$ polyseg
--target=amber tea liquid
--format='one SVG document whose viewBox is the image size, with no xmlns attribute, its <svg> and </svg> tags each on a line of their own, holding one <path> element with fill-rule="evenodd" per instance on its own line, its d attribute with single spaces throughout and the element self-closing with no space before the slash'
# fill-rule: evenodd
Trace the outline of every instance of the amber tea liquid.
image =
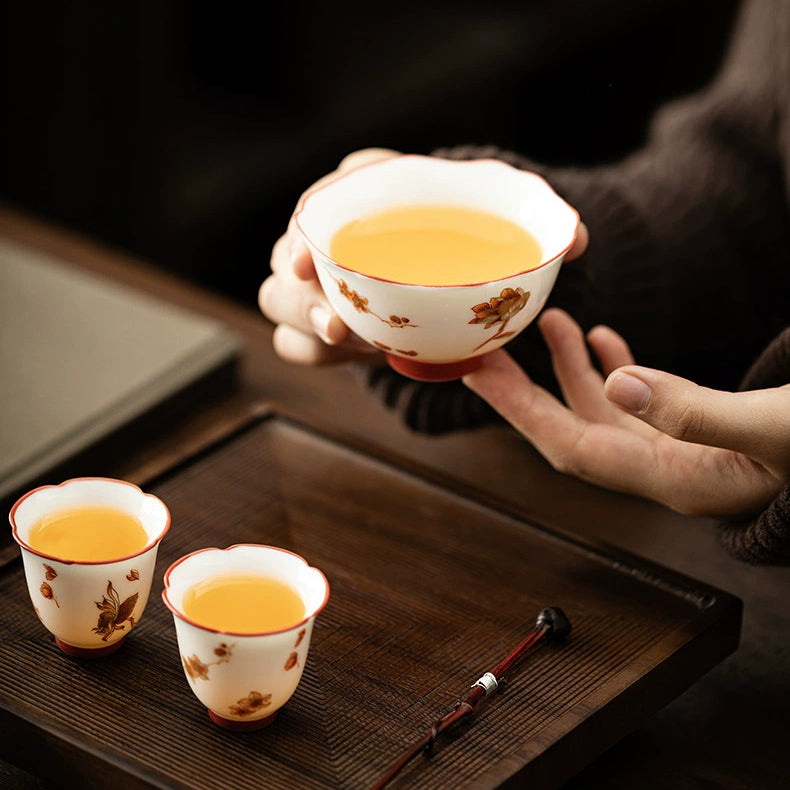
<svg viewBox="0 0 790 790">
<path fill-rule="evenodd" d="M 289 585 L 277 579 L 256 574 L 239 572 L 212 577 L 197 583 L 185 592 L 182 605 L 184 614 L 191 620 L 200 625 L 222 631 L 245 634 L 280 630 L 296 624 L 305 618 L 306 611 L 301 596 Z"/>
<path fill-rule="evenodd" d="M 77 506 L 56 511 L 41 518 L 32 526 L 27 543 L 35 550 L 54 557 L 75 561 L 106 561 L 140 553 L 148 544 L 148 536 L 141 522 L 133 516 L 116 508 L 105 506 Z"/>
<path fill-rule="evenodd" d="M 536 267 L 541 264 L 542 252 L 537 240 L 528 232 L 510 220 L 481 210 L 445 205 L 414 205 L 397 207 L 354 220 L 343 227 L 334 235 L 330 247 L 330 257 L 342 266 L 367 275 L 403 283 L 434 286 L 470 284 L 500 279 Z"/>
</svg>

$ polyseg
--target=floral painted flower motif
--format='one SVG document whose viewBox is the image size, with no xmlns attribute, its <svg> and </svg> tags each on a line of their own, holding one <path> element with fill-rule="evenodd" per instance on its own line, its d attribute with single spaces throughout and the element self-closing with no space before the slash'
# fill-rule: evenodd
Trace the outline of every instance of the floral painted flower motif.
<svg viewBox="0 0 790 790">
<path fill-rule="evenodd" d="M 284 665 L 284 670 L 288 671 L 299 665 L 298 664 L 298 655 L 296 651 L 291 652 Z"/>
<path fill-rule="evenodd" d="M 92 631 L 102 636 L 102 641 L 106 641 L 114 632 L 125 628 L 124 622 L 128 621 L 130 629 L 134 627 L 134 620 L 132 616 L 139 594 L 135 593 L 122 601 L 111 581 L 108 581 L 107 590 L 101 602 L 94 602 L 100 612 L 97 625 Z"/>
<path fill-rule="evenodd" d="M 513 330 L 507 333 L 505 330 L 510 319 L 525 307 L 530 297 L 530 292 L 526 292 L 519 288 L 504 288 L 498 296 L 493 297 L 488 301 L 470 307 L 475 316 L 467 323 L 472 324 L 483 324 L 485 329 L 497 326 L 497 332 L 475 348 L 476 351 L 493 340 L 508 337 L 514 334 Z"/>
<path fill-rule="evenodd" d="M 239 716 L 245 716 L 250 715 L 263 708 L 268 707 L 271 703 L 271 694 L 263 695 L 255 691 L 251 691 L 247 697 L 239 699 L 235 705 L 230 705 L 229 708 L 231 714 Z"/>
<path fill-rule="evenodd" d="M 362 296 L 355 291 L 350 289 L 347 283 L 341 279 L 336 280 L 340 292 L 354 307 L 358 312 L 372 315 L 392 328 L 402 329 L 405 328 L 417 328 L 418 325 L 412 324 L 409 318 L 404 316 L 391 315 L 387 318 L 381 316 L 370 309 L 368 298 Z"/>
<path fill-rule="evenodd" d="M 202 663 L 198 657 L 194 654 L 189 657 L 182 657 L 183 666 L 190 679 L 195 680 L 199 679 L 208 680 L 208 666 Z"/>
<path fill-rule="evenodd" d="M 205 664 L 194 654 L 188 657 L 181 656 L 181 659 L 184 663 L 184 669 L 192 680 L 208 680 L 208 665 Z"/>
<path fill-rule="evenodd" d="M 418 356 L 418 352 L 416 350 L 394 349 L 390 346 L 381 342 L 377 341 L 372 341 L 375 346 L 382 350 L 386 352 L 394 351 L 402 355 L 407 356 Z"/>
<path fill-rule="evenodd" d="M 230 646 L 226 643 L 222 643 L 214 649 L 214 653 L 219 659 L 216 663 L 221 663 L 229 660 L 231 656 L 232 646 Z"/>
<path fill-rule="evenodd" d="M 214 662 L 203 663 L 195 653 L 189 657 L 182 656 L 182 662 L 186 673 L 190 679 L 195 680 L 199 679 L 209 681 L 209 667 L 228 662 L 232 655 L 232 650 L 234 645 L 222 642 L 212 651 L 217 658 Z"/>
<path fill-rule="evenodd" d="M 141 578 L 139 572 L 135 569 L 131 569 L 129 573 L 125 575 L 128 581 L 137 581 Z"/>
<path fill-rule="evenodd" d="M 52 587 L 48 582 L 49 582 L 57 578 L 57 572 L 49 565 L 42 563 L 45 573 L 45 577 L 46 581 L 42 582 L 39 588 L 40 593 L 45 599 L 53 601 L 59 609 L 59 603 Z"/>
<path fill-rule="evenodd" d="M 42 582 L 39 589 L 41 594 L 45 599 L 52 600 L 56 605 L 59 609 L 59 604 L 51 586 L 51 585 L 46 582 Z"/>
<path fill-rule="evenodd" d="M 368 299 L 359 295 L 356 291 L 350 289 L 346 282 L 342 279 L 337 281 L 340 293 L 351 303 L 358 312 L 365 313 L 369 313 L 368 303 Z"/>
</svg>

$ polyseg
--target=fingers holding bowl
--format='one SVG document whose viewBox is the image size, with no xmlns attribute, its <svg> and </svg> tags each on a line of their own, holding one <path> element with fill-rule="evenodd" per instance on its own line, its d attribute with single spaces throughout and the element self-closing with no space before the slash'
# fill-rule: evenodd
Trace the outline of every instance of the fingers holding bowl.
<svg viewBox="0 0 790 790">
<path fill-rule="evenodd" d="M 274 244 L 270 262 L 271 275 L 265 279 L 259 289 L 258 302 L 261 312 L 276 326 L 273 342 L 276 353 L 286 361 L 311 365 L 338 362 L 377 355 L 378 351 L 352 333 L 331 307 L 318 280 L 312 256 L 309 249 L 292 219 L 286 233 Z M 388 149 L 369 148 L 351 153 L 341 161 L 336 170 L 320 179 L 307 190 L 300 199 L 299 206 L 311 192 L 349 171 L 373 162 L 398 156 L 399 152 Z"/>
</svg>

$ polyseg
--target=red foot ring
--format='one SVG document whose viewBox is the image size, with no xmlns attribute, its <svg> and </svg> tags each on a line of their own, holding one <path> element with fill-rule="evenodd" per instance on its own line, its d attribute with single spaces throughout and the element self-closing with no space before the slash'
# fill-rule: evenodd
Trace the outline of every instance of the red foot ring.
<svg viewBox="0 0 790 790">
<path fill-rule="evenodd" d="M 249 721 L 228 719 L 223 717 L 211 710 L 207 708 L 208 714 L 212 721 L 218 725 L 230 730 L 241 731 L 252 731 L 261 729 L 270 725 L 275 719 L 279 711 L 275 712 L 269 716 Z"/>
<path fill-rule="evenodd" d="M 104 647 L 90 648 L 77 647 L 64 642 L 55 636 L 55 642 L 62 651 L 72 656 L 82 658 L 97 658 L 109 655 L 115 652 L 122 646 L 124 639 L 122 638 L 114 643 Z"/>
<path fill-rule="evenodd" d="M 482 363 L 482 357 L 474 357 L 451 363 L 432 363 L 418 362 L 413 359 L 390 354 L 386 354 L 387 361 L 391 368 L 405 376 L 419 381 L 436 382 L 455 380 L 478 369 Z"/>
</svg>

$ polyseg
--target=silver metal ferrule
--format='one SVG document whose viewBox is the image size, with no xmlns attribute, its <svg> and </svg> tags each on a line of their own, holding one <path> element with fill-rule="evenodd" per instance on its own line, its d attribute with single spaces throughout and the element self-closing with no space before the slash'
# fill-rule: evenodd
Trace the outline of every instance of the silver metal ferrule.
<svg viewBox="0 0 790 790">
<path fill-rule="evenodd" d="M 494 675 L 489 672 L 485 672 L 472 686 L 472 688 L 479 686 L 483 688 L 486 695 L 494 691 L 498 688 L 498 683 Z"/>
</svg>

